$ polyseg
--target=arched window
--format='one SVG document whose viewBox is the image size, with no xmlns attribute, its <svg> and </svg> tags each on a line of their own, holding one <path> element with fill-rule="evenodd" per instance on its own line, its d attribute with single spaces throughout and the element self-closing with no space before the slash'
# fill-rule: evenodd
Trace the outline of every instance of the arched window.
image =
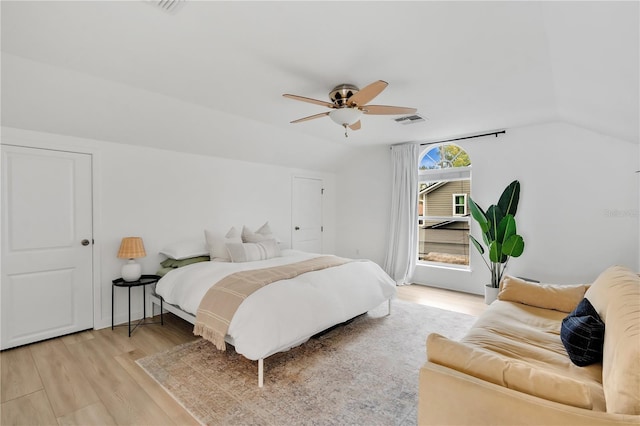
<svg viewBox="0 0 640 426">
<path fill-rule="evenodd" d="M 459 146 L 451 143 L 427 146 L 421 155 L 419 165 L 418 228 L 419 243 L 418 254 L 418 263 L 425 264 L 469 268 L 469 227 L 470 217 L 468 207 L 468 201 L 471 185 L 471 161 L 468 154 Z"/>
</svg>

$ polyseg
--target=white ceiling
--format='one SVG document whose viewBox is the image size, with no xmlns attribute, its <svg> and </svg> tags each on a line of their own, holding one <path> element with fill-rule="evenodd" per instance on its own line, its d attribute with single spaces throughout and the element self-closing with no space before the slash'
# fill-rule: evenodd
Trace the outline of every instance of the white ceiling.
<svg viewBox="0 0 640 426">
<path fill-rule="evenodd" d="M 639 2 L 384 2 L 255 2 L 187 1 L 173 15 L 142 1 L 2 2 L 2 125 L 119 142 L 322 170 L 335 170 L 338 163 L 360 146 L 435 139 L 561 119 L 636 144 L 639 140 Z M 409 125 L 395 123 L 392 116 L 363 116 L 361 129 L 345 139 L 343 130 L 327 117 L 295 125 L 288 121 L 326 111 L 323 107 L 282 98 L 284 92 L 325 100 L 332 87 L 343 82 L 364 86 L 381 78 L 390 86 L 371 103 L 415 107 L 427 122 Z"/>
</svg>

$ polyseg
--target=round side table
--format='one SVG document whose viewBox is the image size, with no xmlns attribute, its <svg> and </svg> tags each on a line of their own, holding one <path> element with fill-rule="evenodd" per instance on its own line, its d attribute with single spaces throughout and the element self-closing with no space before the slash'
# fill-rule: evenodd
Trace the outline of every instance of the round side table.
<svg viewBox="0 0 640 426">
<path fill-rule="evenodd" d="M 112 331 L 114 328 L 114 291 L 115 287 L 124 287 L 128 289 L 128 335 L 131 336 L 131 334 L 138 326 L 148 324 L 157 324 L 158 322 L 145 323 L 146 317 L 146 293 L 145 288 L 147 285 L 156 284 L 160 277 L 156 275 L 142 275 L 137 281 L 126 281 L 122 278 L 118 278 L 112 281 Z M 135 325 L 132 330 L 131 325 L 131 287 L 141 287 L 143 296 L 143 317 Z M 164 325 L 162 316 L 160 324 Z"/>
</svg>

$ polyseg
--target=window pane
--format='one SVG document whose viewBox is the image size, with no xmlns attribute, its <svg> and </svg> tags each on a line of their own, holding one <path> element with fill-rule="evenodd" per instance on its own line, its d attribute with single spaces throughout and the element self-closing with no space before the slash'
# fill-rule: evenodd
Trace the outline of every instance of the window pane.
<svg viewBox="0 0 640 426">
<path fill-rule="evenodd" d="M 469 242 L 468 238 L 469 232 L 469 227 L 468 222 L 452 222 L 442 225 L 441 222 L 431 221 L 425 221 L 425 224 L 419 227 L 419 260 L 443 263 L 448 264 L 469 265 Z"/>
<path fill-rule="evenodd" d="M 424 153 L 420 161 L 418 171 L 420 176 L 418 213 L 420 217 L 418 221 L 419 239 L 419 260 L 447 264 L 469 265 L 469 216 L 467 206 L 467 201 L 470 190 L 470 171 L 471 161 L 468 155 L 460 146 L 450 143 L 429 147 Z"/>
<path fill-rule="evenodd" d="M 418 260 L 453 265 L 469 265 L 469 217 L 466 204 L 470 188 L 470 179 L 449 181 L 429 181 L 420 183 L 419 206 L 420 219 L 418 224 L 419 238 L 419 256 Z"/>
<path fill-rule="evenodd" d="M 432 148 L 423 155 L 419 164 L 419 170 L 425 170 L 442 169 L 458 167 L 467 167 L 471 165 L 470 159 L 467 153 L 460 147 L 454 144 L 446 144 L 444 145 L 436 146 Z"/>
</svg>

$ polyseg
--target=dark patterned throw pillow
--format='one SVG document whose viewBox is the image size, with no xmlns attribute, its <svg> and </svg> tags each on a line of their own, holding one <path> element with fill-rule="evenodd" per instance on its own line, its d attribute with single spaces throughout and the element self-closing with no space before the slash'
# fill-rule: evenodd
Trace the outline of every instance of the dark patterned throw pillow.
<svg viewBox="0 0 640 426">
<path fill-rule="evenodd" d="M 585 366 L 602 361 L 605 325 L 588 299 L 583 298 L 576 308 L 562 321 L 560 337 L 565 348 L 572 362 L 578 366 Z"/>
</svg>

